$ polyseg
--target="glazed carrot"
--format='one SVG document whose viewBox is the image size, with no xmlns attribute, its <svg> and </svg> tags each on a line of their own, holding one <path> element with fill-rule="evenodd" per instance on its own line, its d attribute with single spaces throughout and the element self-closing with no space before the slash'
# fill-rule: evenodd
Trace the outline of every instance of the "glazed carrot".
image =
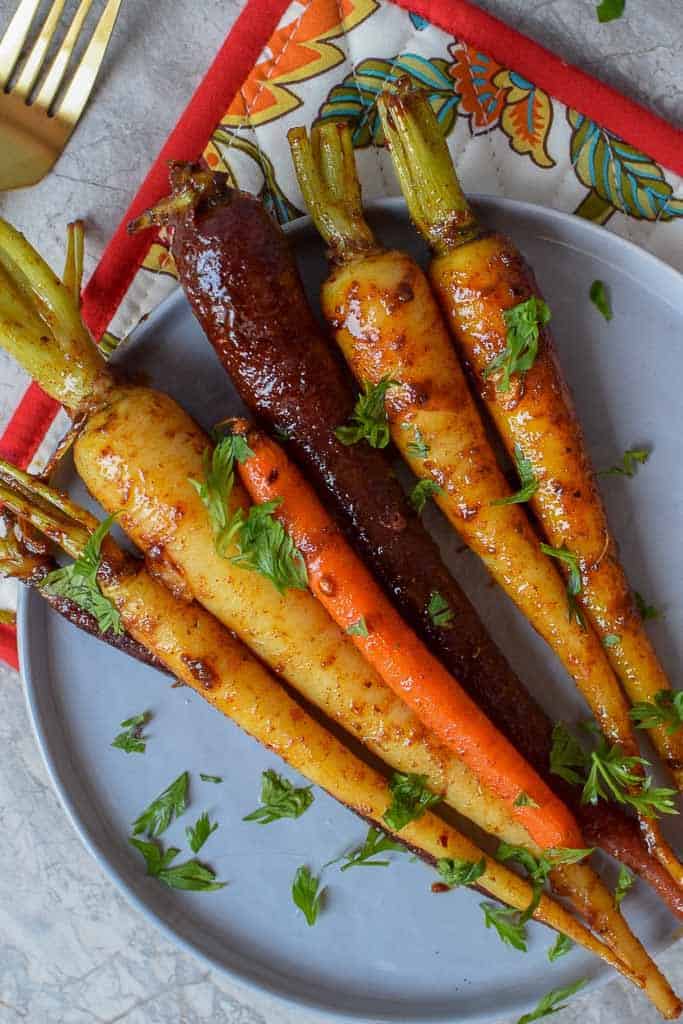
<svg viewBox="0 0 683 1024">
<path fill-rule="evenodd" d="M 299 181 L 312 217 L 328 245 L 335 267 L 321 289 L 321 306 L 331 331 L 359 382 L 385 386 L 384 406 L 393 441 L 417 476 L 431 480 L 439 490 L 433 497 L 465 542 L 479 555 L 490 572 L 564 664 L 588 702 L 605 736 L 628 756 L 639 755 L 627 701 L 595 631 L 568 612 L 568 594 L 553 560 L 546 557 L 524 510 L 519 504 L 499 504 L 512 493 L 501 471 L 439 309 L 423 272 L 407 254 L 379 248 L 364 220 L 349 127 L 328 122 L 314 126 L 310 142 L 303 129 L 292 129 L 288 134 Z M 679 885 L 683 883 L 683 869 L 653 819 L 641 814 L 640 821 L 651 848 Z M 468 225 L 455 223 L 451 230 L 469 233 Z"/>
<path fill-rule="evenodd" d="M 312 591 L 343 630 L 353 632 L 353 641 L 380 676 L 470 768 L 482 782 L 508 804 L 510 813 L 520 819 L 536 842 L 543 848 L 580 845 L 580 833 L 568 810 L 496 729 L 400 617 L 295 466 L 277 444 L 262 433 L 250 431 L 247 441 L 254 454 L 238 465 L 240 476 L 254 502 L 282 501 L 275 514 L 285 526 L 304 559 Z M 525 792 L 534 803 L 521 806 L 514 803 Z"/>
<path fill-rule="evenodd" d="M 540 296 L 534 276 L 510 238 L 483 230 L 460 188 L 448 149 L 425 94 L 402 87 L 381 97 L 379 104 L 392 155 L 414 222 L 435 253 L 428 274 L 479 395 L 487 407 L 511 456 L 517 451 L 529 462 L 538 485 L 530 501 L 551 545 L 569 550 L 578 560 L 582 586 L 576 598 L 605 644 L 608 657 L 632 702 L 652 701 L 657 693 L 671 689 L 669 681 L 648 638 L 619 557 L 573 403 L 547 325 L 540 326 L 537 355 L 526 372 L 504 373 L 493 364 L 503 359 L 507 346 L 509 311 Z M 683 787 L 683 728 L 673 734 L 662 725 L 649 731 L 656 748 L 679 785 Z"/>
</svg>

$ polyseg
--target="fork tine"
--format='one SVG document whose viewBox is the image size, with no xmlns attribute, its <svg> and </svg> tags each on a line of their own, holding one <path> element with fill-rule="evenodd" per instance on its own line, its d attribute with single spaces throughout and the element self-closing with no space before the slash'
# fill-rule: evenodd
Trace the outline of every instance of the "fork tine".
<svg viewBox="0 0 683 1024">
<path fill-rule="evenodd" d="M 32 48 L 13 91 L 17 95 L 28 101 L 32 89 L 39 74 L 63 9 L 65 0 L 53 0 L 51 8 L 40 32 Z"/>
<path fill-rule="evenodd" d="M 34 18 L 40 5 L 40 0 L 22 0 L 8 26 L 0 42 L 0 88 L 4 88 L 11 77 L 24 45 Z"/>
<path fill-rule="evenodd" d="M 79 118 L 87 101 L 95 81 L 113 31 L 122 0 L 108 0 L 93 35 L 58 108 L 55 112 L 60 119 L 75 125 Z"/>
<path fill-rule="evenodd" d="M 59 49 L 52 63 L 48 73 L 35 99 L 35 103 L 47 111 L 51 105 L 63 80 L 71 55 L 80 35 L 86 17 L 92 4 L 92 0 L 82 0 Z"/>
</svg>

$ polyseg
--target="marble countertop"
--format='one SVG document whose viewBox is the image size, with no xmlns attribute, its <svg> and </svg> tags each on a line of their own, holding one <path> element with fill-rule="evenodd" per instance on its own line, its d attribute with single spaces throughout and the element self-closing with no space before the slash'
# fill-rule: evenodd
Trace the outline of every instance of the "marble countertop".
<svg viewBox="0 0 683 1024">
<path fill-rule="evenodd" d="M 175 947 L 126 902 L 81 845 L 51 787 L 28 722 L 21 683 L 17 674 L 0 666 L 0 832 L 0 1021 L 36 1024 L 154 1024 L 310 1024 L 319 1019 L 253 994 Z M 28 234 L 55 265 L 61 263 L 64 223 L 78 215 L 88 222 L 88 273 L 164 140 L 238 14 L 241 4 L 235 0 L 126 0 L 95 97 L 62 159 L 46 180 L 32 189 L 0 196 L 0 212 Z M 594 0 L 479 0 L 480 5 L 678 124 L 683 123 L 683 4 L 678 0 L 628 0 L 625 18 L 600 27 L 593 16 Z M 553 1018 L 559 1024 L 653 1024 L 659 1018 L 638 993 L 617 979 L 595 993 L 573 999 L 570 1007 Z M 660 962 L 679 991 L 683 991 L 683 948 L 680 943 L 662 956 Z M 0 0 L 1 32 L 18 0 Z"/>
</svg>

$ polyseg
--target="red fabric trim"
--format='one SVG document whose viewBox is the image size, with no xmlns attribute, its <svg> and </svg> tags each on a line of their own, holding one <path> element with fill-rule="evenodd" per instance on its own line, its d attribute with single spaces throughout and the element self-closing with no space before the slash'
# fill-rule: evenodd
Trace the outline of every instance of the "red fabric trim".
<svg viewBox="0 0 683 1024">
<path fill-rule="evenodd" d="M 0 624 L 0 661 L 3 661 L 15 669 L 18 669 L 18 658 L 15 627 L 2 624 Z"/>
<path fill-rule="evenodd" d="M 35 383 L 31 383 L 28 387 L 13 414 L 0 439 L 0 457 L 23 469 L 27 468 L 51 425 L 60 408 L 60 404 L 50 397 Z"/>
<path fill-rule="evenodd" d="M 397 5 L 422 16 L 435 25 L 492 56 L 496 62 L 519 73 L 560 101 L 616 134 L 677 174 L 683 175 L 683 131 L 654 114 L 633 100 L 576 67 L 568 64 L 549 50 L 513 29 L 502 21 L 464 0 L 391 0 Z M 596 32 L 602 30 L 596 22 Z"/>
<path fill-rule="evenodd" d="M 145 256 L 150 240 L 147 232 L 132 237 L 126 233 L 126 224 L 169 192 L 167 161 L 172 160 L 196 160 L 201 154 L 215 127 L 248 75 L 291 0 L 249 0 L 182 116 L 168 138 L 100 261 L 83 294 L 83 317 L 96 339 L 106 330 Z"/>
</svg>

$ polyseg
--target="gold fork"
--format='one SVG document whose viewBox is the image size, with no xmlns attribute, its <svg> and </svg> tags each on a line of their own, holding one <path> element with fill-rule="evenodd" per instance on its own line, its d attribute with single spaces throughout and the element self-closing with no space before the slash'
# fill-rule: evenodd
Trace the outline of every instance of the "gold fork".
<svg viewBox="0 0 683 1024">
<path fill-rule="evenodd" d="M 54 0 L 33 46 L 24 63 L 12 88 L 6 92 L 7 86 L 19 64 L 24 46 L 42 0 L 21 0 L 0 43 L 0 191 L 35 184 L 46 175 L 64 148 L 82 113 L 92 89 L 113 30 L 122 0 L 108 0 L 88 45 L 59 102 L 51 109 L 65 78 L 71 56 L 82 32 L 92 0 L 82 0 L 58 50 L 36 92 L 35 87 L 43 71 L 49 47 L 59 23 L 65 0 Z"/>
</svg>

